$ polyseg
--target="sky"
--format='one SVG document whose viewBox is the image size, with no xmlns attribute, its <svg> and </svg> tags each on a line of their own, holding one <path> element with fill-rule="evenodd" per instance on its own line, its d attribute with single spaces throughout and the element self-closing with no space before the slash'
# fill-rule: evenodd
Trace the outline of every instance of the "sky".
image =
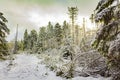
<svg viewBox="0 0 120 80">
<path fill-rule="evenodd" d="M 8 22 L 7 24 L 9 29 L 10 29 L 10 33 L 7 37 L 8 42 L 9 41 L 14 40 L 16 29 L 17 24 L 18 24 L 19 32 L 18 36 L 20 40 L 21 39 L 22 39 L 25 29 L 29 29 L 27 30 L 29 31 L 33 29 L 34 29 L 38 31 L 41 26 L 46 26 L 49 21 L 51 21 L 54 25 L 57 21 L 58 22 L 62 25 L 62 24 L 65 19 L 68 23 L 70 20 L 68 14 L 68 10 L 67 12 L 68 7 L 75 6 L 77 6 L 79 10 L 78 14 L 77 23 L 77 24 L 82 25 L 82 18 L 85 17 L 87 21 L 89 27 L 87 28 L 92 28 L 91 24 L 90 26 L 90 21 L 88 20 L 90 16 L 95 8 L 99 0 L 0 0 L 0 12 L 4 13 L 4 16 L 7 18 Z"/>
</svg>

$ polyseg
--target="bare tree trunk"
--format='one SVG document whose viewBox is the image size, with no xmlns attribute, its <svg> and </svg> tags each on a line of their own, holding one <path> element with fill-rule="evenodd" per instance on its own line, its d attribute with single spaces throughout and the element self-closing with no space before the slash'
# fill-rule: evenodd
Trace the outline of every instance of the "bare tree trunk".
<svg viewBox="0 0 120 80">
<path fill-rule="evenodd" d="M 85 18 L 83 18 L 83 35 L 85 39 L 86 37 L 86 33 L 85 22 Z"/>
<path fill-rule="evenodd" d="M 18 31 L 18 26 L 17 24 L 16 33 L 14 46 L 13 54 L 16 54 L 17 52 L 17 43 Z"/>
</svg>

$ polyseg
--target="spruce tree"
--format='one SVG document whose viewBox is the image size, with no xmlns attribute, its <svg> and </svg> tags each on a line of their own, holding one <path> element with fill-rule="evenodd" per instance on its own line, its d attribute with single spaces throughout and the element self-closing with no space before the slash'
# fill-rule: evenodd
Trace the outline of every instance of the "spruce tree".
<svg viewBox="0 0 120 80">
<path fill-rule="evenodd" d="M 9 30 L 6 24 L 6 22 L 8 22 L 4 16 L 3 17 L 3 13 L 0 12 L 0 57 L 1 57 L 8 54 L 8 50 L 7 41 L 5 39 L 6 35 L 9 34 Z"/>
<path fill-rule="evenodd" d="M 30 49 L 33 50 L 34 50 L 35 46 L 36 46 L 37 38 L 37 34 L 36 30 L 32 30 L 30 34 Z"/>
<path fill-rule="evenodd" d="M 53 26 L 50 21 L 47 26 L 47 30 L 46 31 L 48 36 L 46 37 L 51 38 L 52 38 L 53 34 Z"/>
<path fill-rule="evenodd" d="M 61 25 L 58 23 L 57 22 L 54 28 L 54 33 L 55 39 L 57 43 L 57 48 L 61 43 L 63 38 Z"/>
<path fill-rule="evenodd" d="M 65 39 L 67 36 L 69 36 L 69 31 L 70 31 L 68 23 L 65 21 L 63 23 L 62 29 L 62 33 Z"/>
<path fill-rule="evenodd" d="M 46 31 L 46 27 L 40 27 L 38 38 L 38 44 L 40 49 L 38 50 L 44 51 L 45 50 L 46 40 L 46 35 L 47 37 Z"/>
<path fill-rule="evenodd" d="M 27 28 L 24 33 L 24 37 L 23 44 L 23 50 L 27 50 L 28 48 L 28 35 Z"/>
<path fill-rule="evenodd" d="M 113 67 L 113 66 L 117 68 L 113 70 L 117 70 L 117 73 L 114 73 L 117 75 L 115 75 L 113 80 L 120 80 L 120 69 L 119 71 L 120 67 L 120 7 L 119 7 L 120 5 L 119 0 L 100 0 L 97 6 L 95 12 L 96 10 L 95 15 L 95 19 L 96 23 L 100 23 L 101 25 L 99 29 L 95 38 L 95 40 L 93 44 L 94 47 L 106 58 L 107 58 L 109 66 Z M 113 75 L 113 72 L 112 73 Z"/>
<path fill-rule="evenodd" d="M 54 35 L 54 31 L 53 26 L 50 21 L 47 26 L 46 35 L 47 47 L 48 48 L 52 48 L 52 46 L 53 40 L 52 42 Z"/>
<path fill-rule="evenodd" d="M 27 50 L 30 50 L 31 46 L 31 38 L 30 34 L 28 34 L 27 45 Z"/>
</svg>

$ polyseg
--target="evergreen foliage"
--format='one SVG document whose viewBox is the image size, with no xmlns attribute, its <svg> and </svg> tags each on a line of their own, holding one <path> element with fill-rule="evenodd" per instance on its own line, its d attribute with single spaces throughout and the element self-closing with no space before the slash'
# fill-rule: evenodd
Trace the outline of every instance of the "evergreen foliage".
<svg viewBox="0 0 120 80">
<path fill-rule="evenodd" d="M 120 68 L 120 62 L 119 64 L 120 60 L 120 35 L 119 37 L 120 33 L 120 9 L 119 4 L 120 6 L 119 0 L 100 0 L 100 1 L 97 6 L 96 10 L 95 19 L 96 23 L 101 23 L 101 25 L 99 29 L 95 38 L 95 40 L 93 44 L 92 45 L 100 52 L 101 52 L 102 55 L 107 58 L 109 66 L 112 67 Z M 118 75 L 117 73 L 116 78 L 112 79 L 115 80 L 120 80 L 120 78 L 118 78 L 119 74 Z M 113 75 L 113 72 L 112 73 Z"/>
<path fill-rule="evenodd" d="M 59 46 L 61 44 L 63 36 L 62 34 L 62 30 L 61 25 L 58 24 L 60 23 L 56 23 L 54 30 L 55 41 L 57 42 L 57 46 Z"/>
<path fill-rule="evenodd" d="M 70 30 L 69 25 L 65 20 L 63 23 L 62 30 L 64 39 L 65 38 L 70 35 Z"/>
<path fill-rule="evenodd" d="M 26 50 L 28 47 L 28 35 L 27 28 L 24 33 L 24 37 L 23 46 L 23 50 Z"/>
<path fill-rule="evenodd" d="M 30 48 L 32 51 L 35 46 L 37 41 L 37 34 L 36 30 L 32 30 L 30 33 Z"/>
<path fill-rule="evenodd" d="M 46 31 L 46 27 L 40 27 L 40 29 L 38 39 L 38 43 L 40 47 L 40 50 L 44 51 L 46 46 L 45 47 L 46 43 L 46 39 L 47 35 Z"/>
<path fill-rule="evenodd" d="M 8 54 L 8 50 L 7 41 L 5 39 L 6 35 L 9 34 L 9 30 L 6 24 L 8 22 L 7 19 L 2 15 L 4 14 L 0 12 L 0 57 L 4 56 L 2 55 L 7 55 Z"/>
</svg>

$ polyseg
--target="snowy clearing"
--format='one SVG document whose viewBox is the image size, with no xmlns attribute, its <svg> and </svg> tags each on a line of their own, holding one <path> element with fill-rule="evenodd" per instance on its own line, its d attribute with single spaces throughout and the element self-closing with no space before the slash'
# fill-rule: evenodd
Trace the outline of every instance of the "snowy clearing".
<svg viewBox="0 0 120 80">
<path fill-rule="evenodd" d="M 51 71 L 42 64 L 40 64 L 41 60 L 36 57 L 37 56 L 26 54 L 19 54 L 17 55 L 16 56 L 14 62 L 13 60 L 13 65 L 9 66 L 8 67 L 9 63 L 9 60 L 4 61 L 0 61 L 0 80 L 67 80 L 60 77 L 57 77 L 55 73 Z M 76 77 L 74 78 L 69 80 L 109 80 L 109 78 L 105 78 L 99 77 L 100 78 L 86 77 Z"/>
</svg>

